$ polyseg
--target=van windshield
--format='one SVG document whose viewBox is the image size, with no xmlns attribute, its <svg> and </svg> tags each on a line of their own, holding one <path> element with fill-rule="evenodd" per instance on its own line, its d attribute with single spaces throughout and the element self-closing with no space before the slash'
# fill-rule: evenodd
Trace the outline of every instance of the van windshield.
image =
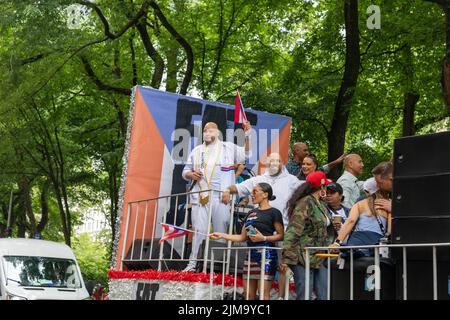
<svg viewBox="0 0 450 320">
<path fill-rule="evenodd" d="M 42 287 L 75 288 L 81 288 L 81 283 L 80 278 L 78 274 L 76 264 L 74 260 L 45 257 L 17 256 L 3 256 L 5 277 L 9 285 L 10 284 L 23 286 Z"/>
</svg>

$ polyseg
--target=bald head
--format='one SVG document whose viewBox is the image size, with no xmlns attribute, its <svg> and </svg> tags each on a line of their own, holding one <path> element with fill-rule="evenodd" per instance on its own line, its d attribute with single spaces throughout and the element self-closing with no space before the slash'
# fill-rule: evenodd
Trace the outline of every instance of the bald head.
<svg viewBox="0 0 450 320">
<path fill-rule="evenodd" d="M 355 176 L 356 177 L 362 174 L 364 167 L 364 165 L 361 157 L 357 154 L 350 154 L 345 157 L 344 162 L 344 166 L 345 170 L 349 172 Z"/>
<path fill-rule="evenodd" d="M 204 131 L 211 128 L 213 129 L 217 129 L 218 131 L 218 127 L 216 123 L 212 122 L 209 122 L 205 124 L 203 131 Z"/>
<path fill-rule="evenodd" d="M 301 142 L 295 142 L 293 146 L 292 152 L 294 160 L 301 163 L 303 161 L 304 157 L 308 155 L 309 154 L 307 145 L 305 143 Z"/>
<path fill-rule="evenodd" d="M 219 136 L 219 132 L 217 124 L 213 122 L 209 122 L 205 124 L 203 131 L 203 139 L 207 145 L 211 143 L 213 143 L 217 140 Z"/>
</svg>

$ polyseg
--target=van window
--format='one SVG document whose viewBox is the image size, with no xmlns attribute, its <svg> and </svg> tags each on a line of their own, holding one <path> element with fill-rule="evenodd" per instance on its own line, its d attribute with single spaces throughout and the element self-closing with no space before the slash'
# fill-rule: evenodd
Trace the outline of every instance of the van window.
<svg viewBox="0 0 450 320">
<path fill-rule="evenodd" d="M 70 259 L 64 259 L 44 257 L 16 256 L 3 256 L 4 263 L 5 281 L 9 285 L 14 285 L 38 287 L 78 288 L 81 288 L 81 283 L 75 261 Z"/>
</svg>

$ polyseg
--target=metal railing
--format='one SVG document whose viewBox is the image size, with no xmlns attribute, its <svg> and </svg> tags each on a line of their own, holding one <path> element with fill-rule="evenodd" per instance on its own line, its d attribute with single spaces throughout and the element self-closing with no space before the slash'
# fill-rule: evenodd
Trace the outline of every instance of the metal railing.
<svg viewBox="0 0 450 320">
<path fill-rule="evenodd" d="M 374 300 L 380 300 L 381 288 L 380 249 L 383 248 L 402 248 L 402 256 L 403 294 L 403 300 L 407 300 L 407 284 L 408 280 L 407 275 L 408 264 L 407 253 L 407 248 L 421 248 L 432 247 L 432 253 L 433 285 L 433 300 L 438 300 L 437 277 L 437 256 L 436 247 L 450 247 L 450 243 L 425 243 L 423 244 L 385 244 L 375 245 L 353 246 L 342 246 L 337 248 L 323 247 L 305 247 L 305 300 L 310 300 L 310 292 L 309 288 L 310 284 L 310 250 L 318 250 L 325 251 L 331 254 L 338 250 L 340 251 L 345 250 L 350 250 L 350 300 L 353 300 L 354 296 L 354 291 L 353 287 L 354 281 L 353 273 L 354 261 L 354 250 L 359 249 L 374 249 L 375 277 L 375 289 Z M 328 257 L 327 294 L 328 301 L 330 299 L 331 269 L 331 259 L 333 258 Z"/>
<path fill-rule="evenodd" d="M 249 300 L 249 289 L 251 262 L 251 250 L 261 250 L 261 265 L 259 289 L 258 291 L 260 300 L 264 299 L 264 295 L 265 289 L 264 284 L 265 270 L 264 266 L 266 262 L 266 254 L 267 250 L 274 250 L 278 251 L 283 249 L 279 247 L 272 247 L 260 246 L 250 247 L 244 246 L 246 247 L 231 247 L 227 248 L 217 247 L 211 247 L 210 274 L 210 299 L 213 300 L 214 274 L 214 264 L 216 263 L 214 252 L 227 250 L 229 252 L 234 250 L 234 269 L 233 300 L 236 300 L 237 294 L 238 264 L 238 251 L 247 250 L 247 259 L 246 286 L 247 290 L 245 290 L 246 300 Z M 230 258 L 230 255 L 222 254 L 222 262 L 221 260 L 222 268 L 221 297 L 222 301 L 224 299 L 225 275 L 230 273 L 225 269 L 229 270 L 229 262 L 225 262 L 225 257 Z M 284 299 L 288 301 L 289 295 L 289 282 L 290 276 L 286 274 L 286 280 L 284 290 Z M 244 275 L 243 271 L 242 275 Z"/>
<path fill-rule="evenodd" d="M 170 239 L 171 248 L 169 257 L 164 256 L 164 242 L 159 247 L 159 252 L 158 256 L 153 256 L 153 240 L 164 236 L 165 232 L 159 223 L 168 223 L 168 213 L 173 211 L 173 225 L 188 229 L 188 210 L 198 204 L 190 204 L 190 195 L 204 193 L 208 192 L 210 201 L 206 206 L 208 207 L 208 232 L 210 230 L 213 212 L 211 203 L 213 196 L 219 194 L 219 199 L 222 191 L 211 189 L 206 190 L 181 193 L 136 201 L 128 202 L 127 215 L 125 224 L 120 269 L 121 271 L 125 262 L 149 262 L 154 261 L 158 263 L 158 270 L 161 270 L 163 263 L 167 264 L 168 261 L 189 261 L 189 257 L 185 257 L 186 241 L 186 236 Z M 193 259 L 203 261 L 203 272 L 206 272 L 208 260 L 209 243 L 210 241 L 209 237 L 205 237 L 205 245 L 202 259 Z M 180 199 L 185 199 L 184 206 L 184 213 L 183 222 L 179 225 L 176 224 L 180 209 Z M 144 258 L 143 254 L 145 240 L 150 240 L 149 256 Z M 232 233 L 234 218 L 234 214 L 230 214 L 229 229 L 228 233 Z M 181 252 L 180 258 L 174 258 L 174 254 L 175 248 L 179 248 Z M 230 211 L 234 213 L 234 196 L 231 200 Z M 227 273 L 229 269 L 230 250 L 227 253 Z M 140 241 L 140 251 L 136 252 L 134 247 Z M 231 248 L 231 242 L 228 240 L 227 248 Z M 127 251 L 129 258 L 126 257 Z"/>
</svg>

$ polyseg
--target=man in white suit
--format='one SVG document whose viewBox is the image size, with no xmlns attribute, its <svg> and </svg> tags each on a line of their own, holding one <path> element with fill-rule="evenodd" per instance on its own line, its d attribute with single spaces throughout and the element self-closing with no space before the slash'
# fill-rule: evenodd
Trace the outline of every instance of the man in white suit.
<svg viewBox="0 0 450 320">
<path fill-rule="evenodd" d="M 244 163 L 249 158 L 250 150 L 250 137 L 251 127 L 248 121 L 245 126 L 245 147 L 239 147 L 233 143 L 220 141 L 219 136 L 219 130 L 217 124 L 213 122 L 208 122 L 203 129 L 203 137 L 204 143 L 194 148 L 190 154 L 183 170 L 182 176 L 186 180 L 193 180 L 195 184 L 191 191 L 214 190 L 223 190 L 227 187 L 235 183 L 234 167 L 236 163 Z M 229 222 L 230 212 L 229 205 L 226 205 L 221 202 L 221 196 L 219 192 L 213 192 L 211 198 L 211 192 L 205 192 L 195 193 L 190 196 L 192 206 L 192 225 L 195 232 L 193 236 L 192 249 L 188 266 L 183 271 L 195 271 L 198 253 L 201 243 L 205 238 L 204 234 L 209 234 L 208 218 L 208 214 L 211 208 L 212 215 L 211 220 L 215 232 L 227 232 Z"/>
</svg>

